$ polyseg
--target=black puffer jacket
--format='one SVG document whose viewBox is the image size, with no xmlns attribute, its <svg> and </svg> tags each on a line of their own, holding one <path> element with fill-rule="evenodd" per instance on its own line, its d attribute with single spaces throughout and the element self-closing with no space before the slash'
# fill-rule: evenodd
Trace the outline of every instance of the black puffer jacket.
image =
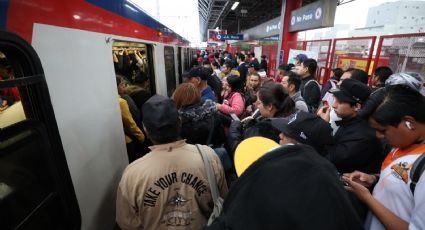
<svg viewBox="0 0 425 230">
<path fill-rule="evenodd" d="M 181 137 L 187 140 L 187 143 L 194 144 L 200 144 L 207 145 L 211 144 L 215 147 L 218 146 L 224 142 L 224 129 L 222 125 L 214 102 L 207 100 L 204 104 L 200 105 L 201 104 L 187 106 L 179 110 L 179 113 L 182 124 Z M 211 139 L 208 144 L 208 139 L 211 132 Z"/>
<path fill-rule="evenodd" d="M 334 164 L 340 173 L 350 173 L 357 170 L 367 173 L 379 173 L 382 158 L 381 155 L 382 149 L 380 141 L 376 138 L 374 129 L 372 129 L 366 121 L 358 117 L 348 119 L 344 119 L 336 122 L 339 127 L 338 131 L 334 134 L 334 144 L 325 146 L 325 150 L 321 153 Z"/>
<path fill-rule="evenodd" d="M 231 154 L 233 156 L 236 148 L 240 142 L 250 137 L 259 136 L 268 138 L 273 140 L 279 144 L 280 139 L 279 137 L 280 131 L 273 127 L 269 119 L 259 118 L 248 122 L 243 128 L 240 121 L 232 121 L 229 129 L 229 133 L 227 138 L 227 142 L 228 150 Z"/>
<path fill-rule="evenodd" d="M 385 87 L 381 87 L 372 92 L 368 99 L 366 101 L 361 110 L 359 111 L 358 116 L 362 118 L 367 120 L 373 113 L 376 109 L 383 101 L 386 95 L 386 93 L 387 91 Z"/>
</svg>

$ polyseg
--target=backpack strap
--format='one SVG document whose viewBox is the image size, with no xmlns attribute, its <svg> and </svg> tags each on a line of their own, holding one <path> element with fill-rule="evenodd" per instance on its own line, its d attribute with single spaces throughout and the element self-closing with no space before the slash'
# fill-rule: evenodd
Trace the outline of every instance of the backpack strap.
<svg viewBox="0 0 425 230">
<path fill-rule="evenodd" d="M 195 145 L 203 160 L 208 180 L 210 187 L 211 193 L 213 200 L 213 201 L 215 204 L 219 197 L 219 191 L 215 176 L 213 166 L 212 168 L 211 162 L 209 158 L 205 152 L 201 151 L 200 146 L 197 144 Z"/>
<path fill-rule="evenodd" d="M 422 174 L 425 170 L 425 152 L 424 152 L 417 158 L 413 164 L 412 168 L 410 172 L 410 176 L 411 180 L 410 189 L 413 195 L 414 195 L 414 193 L 416 185 L 420 178 Z"/>
</svg>

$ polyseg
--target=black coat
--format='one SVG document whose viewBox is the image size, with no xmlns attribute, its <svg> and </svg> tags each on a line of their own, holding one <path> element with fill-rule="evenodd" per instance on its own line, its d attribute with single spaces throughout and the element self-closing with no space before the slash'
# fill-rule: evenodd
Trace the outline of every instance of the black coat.
<svg viewBox="0 0 425 230">
<path fill-rule="evenodd" d="M 302 81 L 300 87 L 301 95 L 304 99 L 307 105 L 310 112 L 314 112 L 318 107 L 321 99 L 321 93 L 320 88 L 317 83 L 316 83 L 311 80 L 315 80 L 313 76 L 309 76 L 301 80 Z M 306 83 L 309 82 L 308 84 Z"/>
<path fill-rule="evenodd" d="M 231 154 L 232 157 L 236 149 L 240 142 L 250 137 L 259 136 L 268 138 L 273 140 L 278 143 L 280 139 L 279 137 L 280 131 L 273 127 L 269 119 L 264 119 L 260 118 L 260 120 L 255 119 L 249 122 L 243 128 L 240 121 L 232 121 L 232 122 L 229 128 L 229 132 L 227 138 L 227 144 L 228 150 Z"/>
<path fill-rule="evenodd" d="M 366 101 L 361 110 L 359 111 L 358 116 L 362 118 L 367 120 L 373 113 L 380 104 L 381 104 L 385 97 L 387 91 L 385 87 L 381 87 L 373 91 L 369 97 Z"/>
<path fill-rule="evenodd" d="M 244 84 L 246 83 L 247 74 L 248 72 L 248 68 L 246 63 L 244 63 L 239 65 L 238 65 L 237 69 L 240 74 L 240 76 Z"/>
<path fill-rule="evenodd" d="M 181 137 L 187 141 L 187 143 L 193 144 L 212 145 L 213 147 L 217 147 L 221 145 L 225 140 L 224 133 L 224 129 L 217 111 L 214 111 L 215 105 L 212 101 L 207 100 L 203 105 L 191 105 L 181 109 L 179 113 L 182 124 L 181 129 Z M 212 135 L 210 139 L 208 138 Z"/>
<path fill-rule="evenodd" d="M 344 119 L 335 123 L 340 127 L 334 136 L 334 144 L 326 146 L 322 153 L 322 154 L 334 164 L 340 173 L 350 173 L 357 170 L 367 173 L 377 173 L 380 171 L 381 159 L 381 154 L 382 150 L 380 141 L 375 137 L 375 130 L 370 127 L 366 120 L 356 117 L 348 119 Z"/>
<path fill-rule="evenodd" d="M 345 230 L 363 229 L 362 223 L 354 211 L 347 196 L 347 194 L 338 178 L 335 167 L 325 159 L 318 155 L 313 148 L 305 145 L 285 145 L 268 153 L 252 164 L 239 178 L 233 185 L 225 199 L 221 216 L 210 226 L 204 229 L 209 230 L 227 229 L 238 230 L 281 229 L 288 229 L 308 230 L 312 229 Z"/>
</svg>

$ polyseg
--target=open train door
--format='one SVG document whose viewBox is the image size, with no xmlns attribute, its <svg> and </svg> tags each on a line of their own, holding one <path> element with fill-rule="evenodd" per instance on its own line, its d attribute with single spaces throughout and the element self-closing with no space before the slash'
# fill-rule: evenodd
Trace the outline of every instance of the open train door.
<svg viewBox="0 0 425 230">
<path fill-rule="evenodd" d="M 61 141 L 41 63 L 35 51 L 26 41 L 11 33 L 0 31 L 0 65 L 2 77 L 0 81 L 0 91 L 11 90 L 17 92 L 14 103 L 9 103 L 8 108 L 4 108 L 0 114 L 0 217 L 2 229 L 80 229 L 81 223 L 81 217 L 76 197 Z"/>
</svg>

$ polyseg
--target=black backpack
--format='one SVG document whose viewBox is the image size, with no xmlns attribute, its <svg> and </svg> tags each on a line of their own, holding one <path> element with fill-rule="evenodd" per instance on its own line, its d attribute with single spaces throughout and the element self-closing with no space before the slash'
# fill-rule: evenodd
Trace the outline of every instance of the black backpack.
<svg viewBox="0 0 425 230">
<path fill-rule="evenodd" d="M 425 153 L 422 153 L 421 156 L 418 157 L 413 164 L 412 168 L 410 172 L 410 176 L 411 180 L 410 189 L 413 195 L 414 195 L 414 193 L 416 185 L 424 171 L 425 171 Z"/>
<path fill-rule="evenodd" d="M 221 102 L 222 101 L 221 94 L 223 88 L 222 87 L 222 82 L 218 76 L 215 73 L 208 77 L 207 84 L 211 87 L 214 92 L 215 95 L 217 99 L 217 102 Z"/>
</svg>

